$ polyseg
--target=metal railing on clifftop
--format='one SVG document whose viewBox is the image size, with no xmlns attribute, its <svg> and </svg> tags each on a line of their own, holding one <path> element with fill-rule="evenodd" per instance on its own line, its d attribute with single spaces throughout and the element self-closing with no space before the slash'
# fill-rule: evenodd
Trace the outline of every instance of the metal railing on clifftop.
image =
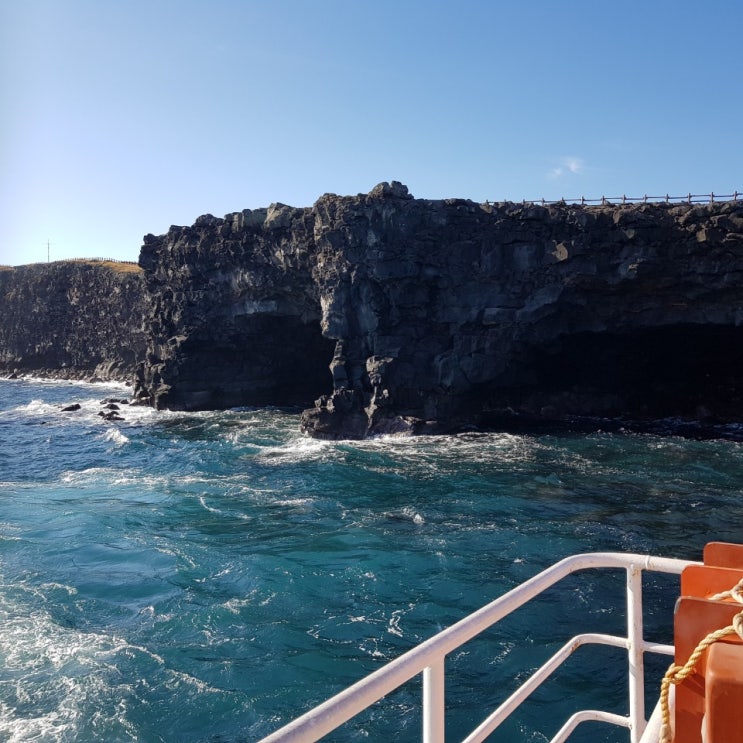
<svg viewBox="0 0 743 743">
<path fill-rule="evenodd" d="M 61 259 L 55 262 L 63 262 L 67 261 L 72 262 L 91 262 L 112 263 L 125 264 L 138 265 L 137 261 L 132 261 L 113 258 L 95 257 L 75 257 L 77 258 Z"/>
<path fill-rule="evenodd" d="M 658 196 L 646 195 L 635 197 L 623 195 L 614 197 L 586 198 L 582 196 L 574 198 L 562 198 L 554 200 L 538 199 L 524 199 L 521 203 L 528 204 L 550 205 L 554 204 L 607 205 L 644 203 L 716 203 L 728 201 L 736 202 L 743 197 L 743 193 L 736 190 L 731 194 L 717 194 L 713 192 L 706 194 L 695 194 L 689 193 L 683 196 L 672 196 L 668 194 Z"/>
</svg>

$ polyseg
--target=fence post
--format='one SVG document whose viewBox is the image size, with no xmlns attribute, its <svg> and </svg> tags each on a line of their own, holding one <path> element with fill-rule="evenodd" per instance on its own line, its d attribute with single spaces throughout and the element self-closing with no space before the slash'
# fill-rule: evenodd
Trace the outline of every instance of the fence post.
<svg viewBox="0 0 743 743">
<path fill-rule="evenodd" d="M 424 743 L 444 743 L 445 737 L 445 678 L 444 657 L 423 670 L 423 728 L 422 735 Z"/>
<path fill-rule="evenodd" d="M 714 203 L 714 194 L 712 191 L 710 194 L 710 203 Z"/>
<path fill-rule="evenodd" d="M 642 582 L 642 569 L 634 564 L 627 567 L 626 572 L 626 585 L 629 675 L 629 708 L 631 743 L 638 743 L 644 731 L 646 724 L 644 700 L 644 656 Z"/>
</svg>

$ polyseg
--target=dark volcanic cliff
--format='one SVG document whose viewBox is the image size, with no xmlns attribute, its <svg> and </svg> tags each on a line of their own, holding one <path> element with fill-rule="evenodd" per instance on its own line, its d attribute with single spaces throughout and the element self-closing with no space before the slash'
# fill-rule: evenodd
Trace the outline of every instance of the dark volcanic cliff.
<svg viewBox="0 0 743 743">
<path fill-rule="evenodd" d="M 137 265 L 97 261 L 61 261 L 48 264 L 38 264 L 0 269 L 0 370 L 6 373 L 28 373 L 57 378 L 131 381 L 137 364 L 144 357 L 145 339 L 142 327 L 143 305 L 143 276 Z"/>
<path fill-rule="evenodd" d="M 200 217 L 192 227 L 174 227 L 163 237 L 145 236 L 139 263 L 144 268 L 149 302 L 147 319 L 150 335 L 146 361 L 138 370 L 136 398 L 160 408 L 195 410 L 250 405 L 304 405 L 331 386 L 328 368 L 335 343 L 321 334 L 321 309 L 312 273 L 314 247 L 312 211 L 274 205 L 267 210 L 243 211 L 219 220 L 209 215 Z"/>
<path fill-rule="evenodd" d="M 506 418 L 557 419 L 571 415 L 654 417 L 674 415 L 724 420 L 743 419 L 743 204 L 659 204 L 602 206 L 483 204 L 454 199 L 439 201 L 415 200 L 396 182 L 354 197 L 323 196 L 310 209 L 278 205 L 217 218 L 203 216 L 191 227 L 175 227 L 162 237 L 146 236 L 140 259 L 146 277 L 148 350 L 137 376 L 137 398 L 161 408 L 192 409 L 240 405 L 301 403 L 320 397 L 303 416 L 303 428 L 317 437 L 357 437 L 384 431 L 438 431 L 457 426 L 498 424 Z"/>
</svg>

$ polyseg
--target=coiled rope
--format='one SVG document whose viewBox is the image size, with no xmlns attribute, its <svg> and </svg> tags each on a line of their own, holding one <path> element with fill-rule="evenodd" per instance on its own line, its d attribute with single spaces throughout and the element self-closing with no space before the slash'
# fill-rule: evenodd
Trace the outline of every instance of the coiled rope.
<svg viewBox="0 0 743 743">
<path fill-rule="evenodd" d="M 719 640 L 731 634 L 736 634 L 743 641 L 743 610 L 733 617 L 732 624 L 712 632 L 702 639 L 683 666 L 672 664 L 667 671 L 661 683 L 660 698 L 662 717 L 662 725 L 659 743 L 672 743 L 669 694 L 671 685 L 677 685 L 693 674 L 697 663 L 708 647 Z M 743 605 L 743 578 L 732 589 L 711 596 L 708 600 L 717 601 L 731 598 Z"/>
</svg>

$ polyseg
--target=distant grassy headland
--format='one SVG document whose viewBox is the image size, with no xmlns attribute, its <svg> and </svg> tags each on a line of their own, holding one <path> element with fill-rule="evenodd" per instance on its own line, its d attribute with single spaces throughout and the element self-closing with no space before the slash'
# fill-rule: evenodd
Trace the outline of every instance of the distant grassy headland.
<svg viewBox="0 0 743 743">
<path fill-rule="evenodd" d="M 80 258 L 64 259 L 47 263 L 25 264 L 25 266 L 57 265 L 74 263 L 79 264 L 99 266 L 113 271 L 119 273 L 141 273 L 142 270 L 136 261 L 126 261 L 109 258 L 95 258 Z M 0 265 L 0 271 L 13 270 L 21 266 Z"/>
<path fill-rule="evenodd" d="M 14 267 L 4 266 L 0 269 L 0 375 L 22 376 L 28 374 L 53 378 L 131 381 L 137 364 L 144 357 L 146 340 L 142 327 L 144 284 L 144 273 L 136 263 L 100 258 L 77 258 Z"/>
</svg>

